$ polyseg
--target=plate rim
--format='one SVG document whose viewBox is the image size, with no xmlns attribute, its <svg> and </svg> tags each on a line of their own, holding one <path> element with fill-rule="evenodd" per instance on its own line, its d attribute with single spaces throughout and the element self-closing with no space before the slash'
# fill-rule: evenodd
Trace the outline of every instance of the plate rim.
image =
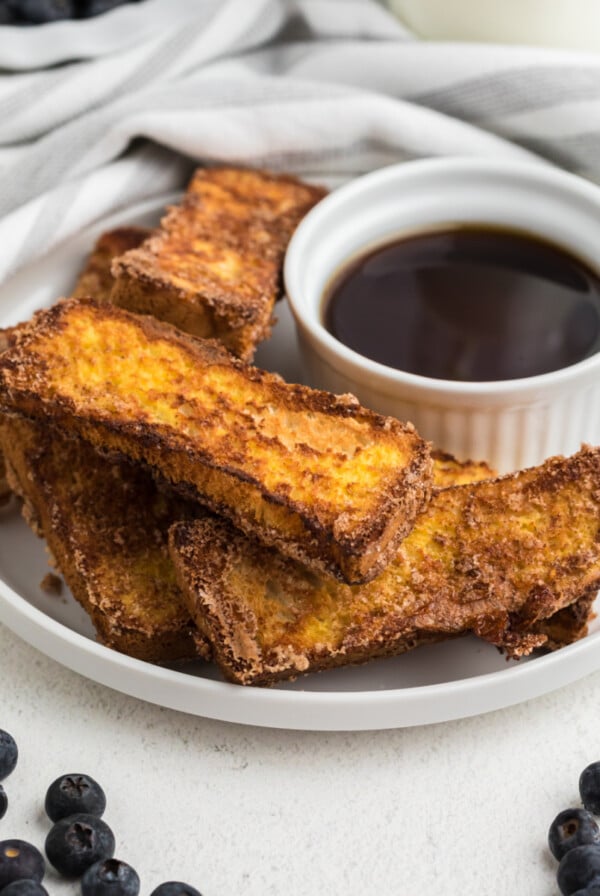
<svg viewBox="0 0 600 896">
<path fill-rule="evenodd" d="M 0 621 L 30 645 L 63 666 L 95 682 L 136 698 L 164 707 L 215 720 L 288 730 L 339 731 L 383 730 L 418 726 L 471 717 L 515 705 L 566 685 L 595 670 L 598 664 L 588 660 L 600 640 L 600 630 L 569 646 L 521 664 L 448 682 L 393 689 L 341 691 L 292 691 L 244 686 L 192 675 L 122 654 L 67 627 L 31 604 L 0 578 Z M 93 659 L 93 675 L 82 669 L 77 661 L 82 655 Z M 556 679 L 557 667 L 568 665 L 575 658 L 569 675 Z M 148 693 L 147 684 L 167 685 L 168 692 Z M 60 652 L 66 645 L 76 656 Z M 362 719 L 356 720 L 357 710 L 366 711 Z M 524 678 L 529 686 L 524 689 L 512 686 L 522 684 Z M 128 673 L 117 685 L 115 679 L 122 673 Z M 203 696 L 209 705 L 195 704 Z M 282 715 L 271 717 L 273 707 Z"/>
</svg>

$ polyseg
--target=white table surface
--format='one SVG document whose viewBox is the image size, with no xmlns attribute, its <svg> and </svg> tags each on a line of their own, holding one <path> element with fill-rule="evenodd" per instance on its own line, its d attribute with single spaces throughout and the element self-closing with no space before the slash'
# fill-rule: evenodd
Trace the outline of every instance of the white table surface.
<svg viewBox="0 0 600 896">
<path fill-rule="evenodd" d="M 303 896 L 314 893 L 349 896 L 443 894 L 447 896 L 499 896 L 511 893 L 545 896 L 556 894 L 555 863 L 545 846 L 548 826 L 560 809 L 578 803 L 577 779 L 584 766 L 600 757 L 600 672 L 530 703 L 466 720 L 412 729 L 359 733 L 307 733 L 251 728 L 201 719 L 143 703 L 86 680 L 42 655 L 0 625 L 0 727 L 11 731 L 21 749 L 17 770 L 3 783 L 11 804 L 0 826 L 1 838 L 20 837 L 42 847 L 49 825 L 42 808 L 47 785 L 61 773 L 87 772 L 105 786 L 108 802 L 105 818 L 116 833 L 117 857 L 129 861 L 140 874 L 142 896 L 166 879 L 184 880 L 196 886 L 204 896 Z M 51 896 L 79 893 L 77 884 L 65 883 L 50 869 L 44 881 Z"/>
</svg>

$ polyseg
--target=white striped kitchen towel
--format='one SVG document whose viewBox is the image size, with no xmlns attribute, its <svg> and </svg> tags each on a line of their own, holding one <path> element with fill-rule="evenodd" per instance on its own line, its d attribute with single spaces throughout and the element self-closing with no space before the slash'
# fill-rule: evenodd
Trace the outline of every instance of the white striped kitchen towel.
<svg viewBox="0 0 600 896">
<path fill-rule="evenodd" d="M 425 42 L 416 39 L 376 0 L 192 0 L 173 6 L 177 13 L 154 29 L 147 27 L 122 48 L 46 68 L 1 73 L 0 81 L 0 280 L 95 220 L 130 203 L 182 186 L 194 163 L 222 161 L 244 163 L 291 171 L 312 179 L 334 175 L 341 180 L 399 160 L 436 155 L 482 155 L 545 160 L 600 182 L 600 56 L 521 47 Z M 136 15 L 143 15 L 144 3 L 138 4 Z"/>
</svg>

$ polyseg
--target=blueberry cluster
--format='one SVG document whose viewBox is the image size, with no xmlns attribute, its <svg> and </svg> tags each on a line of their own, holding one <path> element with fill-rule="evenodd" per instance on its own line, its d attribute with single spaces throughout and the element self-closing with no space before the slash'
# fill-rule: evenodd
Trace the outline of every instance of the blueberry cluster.
<svg viewBox="0 0 600 896">
<path fill-rule="evenodd" d="M 81 896 L 138 896 L 140 889 L 140 877 L 129 864 L 114 857 L 115 839 L 112 831 L 102 818 L 106 805 L 106 798 L 102 787 L 87 774 L 67 774 L 56 779 L 47 790 L 44 810 L 53 824 L 46 838 L 45 851 L 47 859 L 60 874 L 71 879 L 81 878 Z M 22 840 L 11 839 L 0 841 L 0 896 L 49 896 L 42 883 L 46 868 L 44 857 L 36 847 Z M 0 782 L 15 769 L 19 752 L 15 741 L 7 732 L 0 730 Z M 160 884 L 150 896 L 202 896 L 197 890 L 186 883 L 171 881 Z M 6 812 L 8 802 L 4 789 L 0 784 L 0 819 Z"/>
<path fill-rule="evenodd" d="M 0 782 L 9 776 L 16 766 L 18 757 L 18 750 L 17 745 L 13 737 L 7 732 L 0 730 Z M 8 807 L 8 798 L 1 783 L 0 785 L 0 819 L 5 815 Z"/>
<path fill-rule="evenodd" d="M 559 813 L 550 827 L 548 834 L 548 842 L 550 850 L 559 863 L 557 874 L 557 881 L 562 896 L 600 896 L 600 829 L 594 817 L 600 815 L 600 762 L 594 762 L 585 768 L 579 779 L 579 788 L 583 809 L 577 808 L 567 809 Z"/>
<path fill-rule="evenodd" d="M 127 2 L 139 2 L 139 0 L 0 0 L 0 24 L 24 25 L 31 24 L 40 24 L 69 19 L 89 18 L 102 14 Z"/>
</svg>

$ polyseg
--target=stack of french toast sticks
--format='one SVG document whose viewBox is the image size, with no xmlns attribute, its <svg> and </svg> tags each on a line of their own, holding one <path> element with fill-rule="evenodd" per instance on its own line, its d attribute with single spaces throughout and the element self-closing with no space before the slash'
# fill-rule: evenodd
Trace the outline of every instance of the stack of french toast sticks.
<svg viewBox="0 0 600 896">
<path fill-rule="evenodd" d="M 497 478 L 485 463 L 461 463 L 427 445 L 411 425 L 367 410 L 351 395 L 338 396 L 287 382 L 249 364 L 259 342 L 268 336 L 281 286 L 281 267 L 287 243 L 298 221 L 324 193 L 293 178 L 245 169 L 218 168 L 197 170 L 180 204 L 168 210 L 158 230 L 122 229 L 102 235 L 71 296 L 4 333 L 0 356 L 0 439 L 9 487 L 23 499 L 24 518 L 46 540 L 52 559 L 108 647 L 161 664 L 203 658 L 217 663 L 226 679 L 243 684 L 269 684 L 304 673 L 403 652 L 420 645 L 472 632 L 515 657 L 569 643 L 585 633 L 600 580 L 600 449 L 585 448 L 570 458 L 552 458 L 539 467 Z"/>
</svg>

